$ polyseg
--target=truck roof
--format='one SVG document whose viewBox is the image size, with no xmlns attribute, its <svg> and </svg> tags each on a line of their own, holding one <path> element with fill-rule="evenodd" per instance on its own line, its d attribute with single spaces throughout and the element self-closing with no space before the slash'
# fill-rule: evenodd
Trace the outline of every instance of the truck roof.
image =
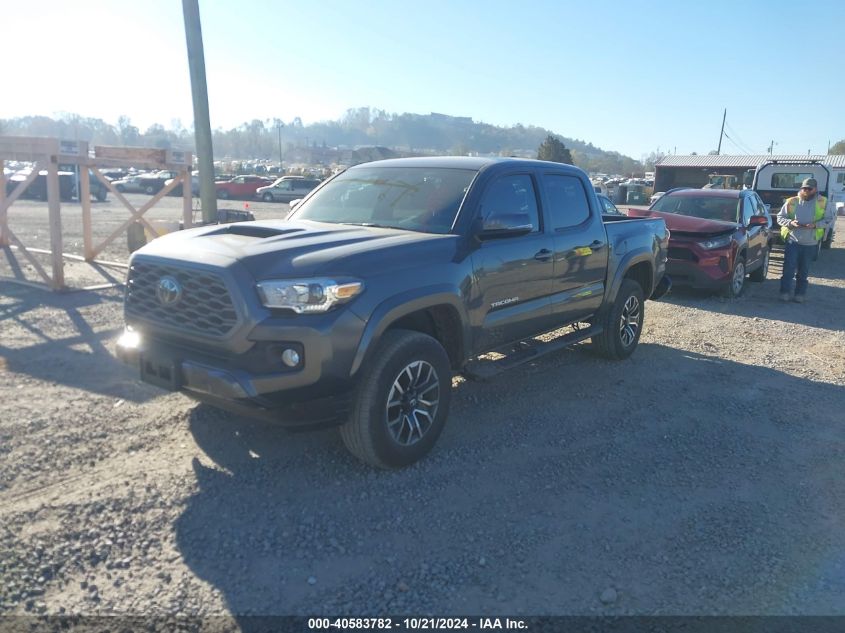
<svg viewBox="0 0 845 633">
<path fill-rule="evenodd" d="M 368 167 L 376 164 L 381 167 L 424 167 L 457 168 L 479 170 L 485 167 L 496 164 L 520 164 L 532 167 L 554 165 L 558 167 L 573 169 L 579 169 L 573 166 L 560 163 L 553 163 L 532 159 L 527 159 L 503 157 L 476 157 L 454 156 L 439 156 L 437 157 L 420 157 L 402 158 L 381 160 L 369 163 L 363 163 L 349 168 L 354 169 L 362 167 Z"/>
</svg>

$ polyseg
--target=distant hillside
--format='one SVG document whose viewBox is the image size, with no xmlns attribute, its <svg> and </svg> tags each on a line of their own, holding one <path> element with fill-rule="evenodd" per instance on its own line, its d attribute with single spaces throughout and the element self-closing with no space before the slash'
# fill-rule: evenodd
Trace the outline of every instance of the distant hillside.
<svg viewBox="0 0 845 633">
<path fill-rule="evenodd" d="M 472 154 L 535 157 L 539 146 L 553 130 L 519 124 L 503 127 L 476 122 L 470 118 L 434 113 L 425 115 L 408 113 L 390 114 L 381 110 L 365 107 L 350 110 L 339 120 L 304 125 L 299 117 L 289 122 L 255 119 L 236 128 L 214 130 L 215 159 L 259 159 L 278 160 L 280 135 L 284 162 L 347 162 L 358 160 L 350 151 L 366 147 L 380 147 L 388 155 L 448 154 L 457 155 Z M 169 129 L 157 123 L 142 133 L 126 116 L 120 117 L 116 125 L 74 114 L 63 114 L 57 119 L 40 116 L 0 120 L 0 134 L 32 136 L 54 136 L 106 145 L 147 146 L 193 150 L 193 132 L 174 120 Z M 575 164 L 589 171 L 626 174 L 641 169 L 639 162 L 615 152 L 604 151 L 587 142 L 557 135 L 571 151 Z"/>
</svg>

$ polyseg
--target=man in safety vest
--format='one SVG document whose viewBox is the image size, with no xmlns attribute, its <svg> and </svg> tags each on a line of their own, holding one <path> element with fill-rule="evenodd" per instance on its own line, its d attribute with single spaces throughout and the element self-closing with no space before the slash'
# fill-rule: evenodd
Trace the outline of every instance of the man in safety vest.
<svg viewBox="0 0 845 633">
<path fill-rule="evenodd" d="M 794 302 L 803 303 L 806 297 L 810 264 L 817 255 L 819 243 L 824 236 L 825 231 L 835 220 L 833 209 L 825 197 L 818 195 L 817 182 L 815 178 L 807 178 L 803 182 L 798 195 L 787 199 L 778 214 L 777 219 L 785 245 L 783 271 L 780 286 L 781 300 L 788 301 L 792 300 L 793 279 L 796 279 L 794 290 Z"/>
</svg>

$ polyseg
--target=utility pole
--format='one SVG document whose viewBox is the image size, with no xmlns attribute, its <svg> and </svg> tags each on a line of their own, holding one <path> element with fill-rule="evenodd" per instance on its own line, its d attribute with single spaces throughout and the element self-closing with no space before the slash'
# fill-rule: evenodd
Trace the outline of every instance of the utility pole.
<svg viewBox="0 0 845 633">
<path fill-rule="evenodd" d="M 277 122 L 278 134 L 279 151 L 280 175 L 283 171 L 282 164 L 283 157 L 282 150 L 282 144 L 281 131 L 283 124 L 280 118 Z"/>
<path fill-rule="evenodd" d="M 717 155 L 719 155 L 721 149 L 722 139 L 724 135 L 724 131 L 726 116 L 726 107 L 723 114 L 723 119 L 721 129 L 720 136 L 717 149 Z"/>
<path fill-rule="evenodd" d="M 768 148 L 768 152 L 771 156 L 773 152 L 773 147 L 775 143 L 774 140 L 772 140 L 769 147 Z"/>
<path fill-rule="evenodd" d="M 195 135 L 199 173 L 202 217 L 204 223 L 217 222 L 217 203 L 214 182 L 213 151 L 203 47 L 198 0 L 182 0 L 193 104 Z"/>
</svg>

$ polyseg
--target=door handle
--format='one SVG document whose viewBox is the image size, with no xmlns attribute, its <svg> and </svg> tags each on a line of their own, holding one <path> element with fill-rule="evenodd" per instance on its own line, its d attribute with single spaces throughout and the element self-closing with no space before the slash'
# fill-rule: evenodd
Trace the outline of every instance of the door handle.
<svg viewBox="0 0 845 633">
<path fill-rule="evenodd" d="M 553 254 L 551 250 L 543 248 L 534 255 L 534 259 L 540 261 L 547 261 L 552 258 Z"/>
<path fill-rule="evenodd" d="M 605 242 L 599 240 L 595 240 L 591 243 L 590 248 L 594 250 L 597 250 L 605 246 Z"/>
</svg>

